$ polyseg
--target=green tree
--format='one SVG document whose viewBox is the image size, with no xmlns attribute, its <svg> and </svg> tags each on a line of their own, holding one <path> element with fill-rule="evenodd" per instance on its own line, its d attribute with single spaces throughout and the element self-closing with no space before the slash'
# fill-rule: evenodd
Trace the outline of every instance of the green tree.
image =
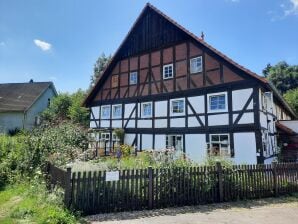
<svg viewBox="0 0 298 224">
<path fill-rule="evenodd" d="M 87 126 L 89 123 L 89 112 L 87 108 L 83 107 L 82 106 L 83 101 L 86 95 L 86 94 L 83 90 L 79 89 L 77 92 L 71 95 L 71 102 L 72 102 L 69 108 L 68 109 L 68 116 L 73 122 L 83 124 L 81 125 Z"/>
<path fill-rule="evenodd" d="M 86 93 L 80 89 L 78 91 L 72 94 L 66 93 L 62 93 L 53 99 L 50 105 L 42 114 L 42 119 L 45 121 L 53 123 L 58 123 L 64 120 L 69 120 L 75 123 L 78 123 L 85 126 L 88 125 L 89 119 L 89 113 L 87 108 L 81 106 L 84 99 L 86 95 Z"/>
<path fill-rule="evenodd" d="M 284 95 L 284 97 L 285 99 L 295 112 L 297 115 L 298 113 L 298 88 L 295 89 L 294 89 L 287 91 Z"/>
<path fill-rule="evenodd" d="M 111 59 L 111 55 L 106 56 L 103 52 L 98 58 L 95 64 L 94 63 L 93 75 L 91 76 L 91 80 L 90 87 L 93 87 L 96 81 L 101 75 L 106 66 L 109 62 Z"/>
<path fill-rule="evenodd" d="M 284 61 L 282 61 L 273 66 L 272 67 L 269 63 L 263 71 L 263 75 L 270 81 L 274 84 L 275 87 L 279 90 L 281 94 L 283 94 L 288 91 L 288 90 L 293 89 L 298 87 L 298 65 L 294 65 L 292 66 L 288 64 Z"/>
</svg>

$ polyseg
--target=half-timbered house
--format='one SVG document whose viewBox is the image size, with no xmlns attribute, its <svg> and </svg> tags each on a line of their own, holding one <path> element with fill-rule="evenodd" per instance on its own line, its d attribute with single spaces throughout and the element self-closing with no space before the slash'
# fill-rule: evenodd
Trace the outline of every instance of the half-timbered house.
<svg viewBox="0 0 298 224">
<path fill-rule="evenodd" d="M 136 146 L 137 150 L 158 149 L 170 147 L 183 151 L 192 159 L 196 161 L 201 161 L 209 154 L 224 155 L 231 158 L 238 163 L 259 163 L 270 162 L 277 152 L 275 122 L 280 119 L 287 120 L 295 117 L 294 113 L 268 81 L 238 64 L 206 43 L 203 38 L 199 38 L 181 26 L 150 4 L 147 4 L 93 88 L 85 99 L 85 105 L 90 108 L 90 128 L 99 131 L 97 139 L 105 142 L 105 148 L 111 148 L 117 137 L 113 132 L 116 128 L 122 128 L 125 132 L 124 143 Z"/>
</svg>

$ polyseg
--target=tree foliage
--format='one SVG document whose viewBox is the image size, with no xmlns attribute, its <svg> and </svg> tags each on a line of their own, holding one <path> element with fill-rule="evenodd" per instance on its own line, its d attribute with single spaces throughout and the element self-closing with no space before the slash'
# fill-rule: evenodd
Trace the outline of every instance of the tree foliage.
<svg viewBox="0 0 298 224">
<path fill-rule="evenodd" d="M 294 89 L 292 89 L 286 92 L 284 95 L 285 100 L 286 100 L 291 107 L 292 107 L 296 114 L 298 114 L 298 88 Z"/>
<path fill-rule="evenodd" d="M 78 123 L 85 126 L 88 125 L 89 119 L 89 113 L 87 108 L 81 106 L 86 94 L 85 92 L 79 89 L 78 91 L 72 94 L 66 93 L 62 93 L 53 99 L 50 105 L 42 114 L 42 119 L 45 121 L 52 123 L 58 123 L 64 120 L 69 120 L 75 123 Z"/>
<path fill-rule="evenodd" d="M 294 65 L 292 66 L 288 64 L 284 61 L 282 61 L 273 66 L 272 67 L 269 63 L 263 71 L 264 76 L 270 81 L 274 84 L 275 87 L 279 90 L 281 94 L 283 94 L 289 90 L 294 89 L 298 87 L 298 65 Z"/>
<path fill-rule="evenodd" d="M 94 86 L 94 85 L 96 81 L 101 75 L 104 69 L 111 59 L 111 55 L 106 56 L 103 52 L 98 58 L 95 64 L 94 63 L 93 75 L 91 76 L 91 80 L 90 87 Z"/>
</svg>

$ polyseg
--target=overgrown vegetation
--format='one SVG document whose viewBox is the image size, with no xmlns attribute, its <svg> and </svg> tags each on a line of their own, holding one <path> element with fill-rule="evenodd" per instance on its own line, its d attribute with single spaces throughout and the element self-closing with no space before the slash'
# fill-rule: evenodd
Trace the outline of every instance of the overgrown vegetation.
<svg viewBox="0 0 298 224">
<path fill-rule="evenodd" d="M 30 132 L 18 134 L 12 137 L 0 135 L 0 186 L 4 186 L 8 182 L 14 181 L 18 177 L 30 176 L 34 170 L 43 166 L 46 160 L 48 160 L 59 166 L 74 161 L 78 156 L 81 153 L 88 147 L 88 138 L 86 130 L 77 125 L 70 123 L 61 123 L 61 124 L 53 126 L 49 124 L 43 126 Z"/>
<path fill-rule="evenodd" d="M 62 200 L 62 191 L 58 189 L 55 190 L 50 193 L 47 191 L 44 182 L 38 178 L 36 175 L 34 179 L 22 181 L 21 183 L 16 183 L 13 185 L 7 185 L 0 193 L 0 223 L 30 223 L 69 224 L 81 222 L 78 217 L 71 213 L 71 212 L 64 208 Z"/>
</svg>

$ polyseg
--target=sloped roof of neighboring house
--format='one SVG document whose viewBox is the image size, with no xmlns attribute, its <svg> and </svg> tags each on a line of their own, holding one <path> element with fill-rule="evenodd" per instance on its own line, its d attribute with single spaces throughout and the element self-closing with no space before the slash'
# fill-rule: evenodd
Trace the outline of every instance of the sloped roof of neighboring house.
<svg viewBox="0 0 298 224">
<path fill-rule="evenodd" d="M 159 15 L 169 22 L 188 35 L 188 36 L 216 54 L 224 60 L 228 62 L 234 66 L 241 71 L 242 71 L 249 76 L 254 78 L 259 81 L 267 88 L 272 91 L 277 99 L 288 111 L 294 118 L 296 115 L 291 108 L 285 101 L 272 84 L 264 77 L 262 77 L 246 68 L 242 66 L 236 62 L 207 43 L 206 41 L 198 37 L 194 34 L 179 24 L 171 18 L 149 3 L 148 2 L 134 23 L 132 27 L 118 48 L 110 61 L 106 66 L 101 76 L 99 76 L 94 85 L 87 95 L 82 105 L 87 105 L 94 95 L 97 89 L 97 87 L 108 73 L 108 69 L 112 66 L 117 58 L 116 56 L 118 55 L 124 44 L 127 40 L 129 36 L 133 31 L 135 27 L 138 22 L 144 15 L 147 9 L 150 9 L 154 11 Z"/>
<path fill-rule="evenodd" d="M 28 83 L 10 83 L 0 84 L 0 112 L 24 112 L 28 110 L 38 99 L 48 88 L 52 88 L 55 94 L 58 95 L 52 82 L 30 82 Z"/>
</svg>

